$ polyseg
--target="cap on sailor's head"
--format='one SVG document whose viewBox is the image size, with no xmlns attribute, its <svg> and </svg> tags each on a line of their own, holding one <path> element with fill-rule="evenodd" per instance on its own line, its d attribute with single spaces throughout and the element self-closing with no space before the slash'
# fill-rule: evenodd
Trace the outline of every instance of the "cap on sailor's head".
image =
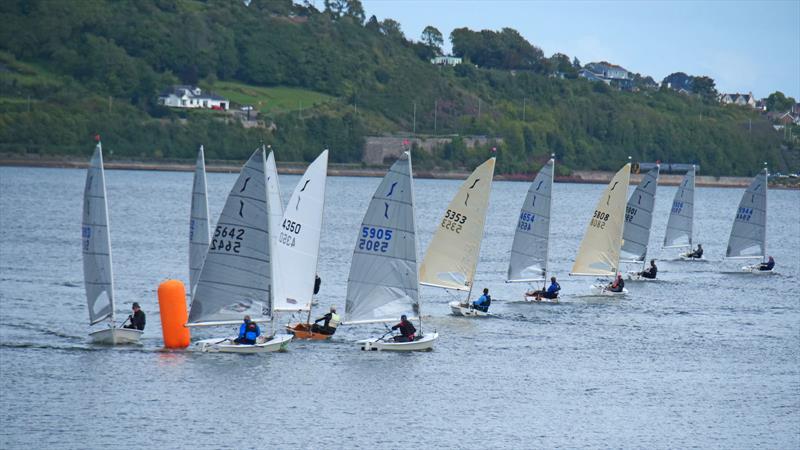
<svg viewBox="0 0 800 450">
<path fill-rule="evenodd" d="M 407 318 L 408 317 L 404 314 L 405 315 L 401 315 L 401 320 L 406 320 Z"/>
</svg>

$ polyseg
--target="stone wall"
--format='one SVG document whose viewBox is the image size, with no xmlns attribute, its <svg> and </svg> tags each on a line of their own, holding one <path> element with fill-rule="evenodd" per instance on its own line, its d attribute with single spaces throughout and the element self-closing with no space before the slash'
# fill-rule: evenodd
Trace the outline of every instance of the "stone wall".
<svg viewBox="0 0 800 450">
<path fill-rule="evenodd" d="M 390 137 L 370 136 L 365 138 L 365 143 L 363 151 L 362 161 L 368 165 L 384 165 L 386 159 L 397 159 L 405 149 L 404 141 L 408 140 L 408 146 L 415 145 L 429 153 L 435 148 L 446 144 L 452 142 L 453 137 L 430 137 L 426 138 L 410 137 Z M 480 145 L 486 145 L 490 143 L 502 143 L 502 138 L 491 138 L 484 136 L 466 136 L 462 138 L 467 148 L 473 148 Z"/>
</svg>

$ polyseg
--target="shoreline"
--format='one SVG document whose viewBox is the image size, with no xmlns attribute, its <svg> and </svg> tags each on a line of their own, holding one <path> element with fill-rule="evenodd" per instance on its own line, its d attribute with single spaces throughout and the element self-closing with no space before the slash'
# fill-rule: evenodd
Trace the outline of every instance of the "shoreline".
<svg viewBox="0 0 800 450">
<path fill-rule="evenodd" d="M 195 168 L 194 163 L 188 163 L 173 161 L 160 162 L 122 161 L 104 161 L 104 167 L 108 170 L 135 170 L 181 172 L 192 172 Z M 0 166 L 17 167 L 59 168 L 86 169 L 89 161 L 50 158 L 36 159 L 0 156 Z M 387 168 L 377 167 L 364 167 L 354 164 L 329 164 L 328 176 L 351 177 L 384 177 Z M 608 184 L 615 172 L 576 170 L 569 176 L 556 176 L 554 181 L 560 183 L 599 184 Z M 696 187 L 705 187 L 747 188 L 752 180 L 752 177 L 719 177 L 699 175 L 696 178 Z M 465 179 L 470 173 L 465 171 L 436 171 L 415 169 L 414 177 L 421 179 Z M 242 165 L 234 163 L 210 160 L 206 162 L 206 171 L 213 173 L 238 173 Z M 308 165 L 301 163 L 277 163 L 278 174 L 302 175 Z M 493 178 L 498 181 L 531 181 L 536 174 L 497 174 Z M 676 186 L 680 184 L 683 174 L 660 174 L 659 185 L 668 186 Z M 800 189 L 800 180 L 790 185 L 771 182 L 769 187 L 780 189 Z M 636 184 L 641 180 L 642 174 L 631 174 L 631 184 Z"/>
</svg>

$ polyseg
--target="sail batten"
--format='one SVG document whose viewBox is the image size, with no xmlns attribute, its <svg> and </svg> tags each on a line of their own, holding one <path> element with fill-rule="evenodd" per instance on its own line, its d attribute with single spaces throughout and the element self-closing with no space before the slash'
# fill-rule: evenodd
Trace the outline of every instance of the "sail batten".
<svg viewBox="0 0 800 450">
<path fill-rule="evenodd" d="M 513 241 L 506 282 L 529 281 L 534 277 L 535 282 L 546 278 L 548 261 L 552 189 L 554 170 L 554 159 L 550 159 L 546 165 L 541 169 L 531 184 L 521 208 L 516 230 Z"/>
<path fill-rule="evenodd" d="M 629 182 L 631 165 L 629 162 L 615 174 L 608 186 L 599 199 L 589 223 L 571 271 L 569 275 L 610 276 L 614 276 L 618 272 L 622 239 L 627 192 Z"/>
<path fill-rule="evenodd" d="M 106 190 L 101 143 L 98 142 L 90 162 L 85 183 L 82 222 L 82 245 L 84 280 L 90 324 L 94 325 L 106 319 L 114 320 L 114 292 L 110 236 Z"/>
<path fill-rule="evenodd" d="M 645 175 L 631 196 L 626 206 L 623 234 L 623 244 L 621 250 L 621 258 L 641 262 L 645 260 L 648 248 L 651 228 L 659 175 L 659 167 L 657 166 Z"/>
<path fill-rule="evenodd" d="M 324 207 L 325 190 L 327 174 L 328 153 L 326 149 L 309 165 L 295 189 L 283 214 L 281 222 L 277 224 L 278 234 L 274 252 L 276 263 L 273 267 L 275 278 L 275 289 L 273 293 L 273 304 L 276 311 L 308 311 L 311 307 L 314 283 L 317 267 Z"/>
<path fill-rule="evenodd" d="M 383 322 L 396 320 L 400 315 L 415 316 L 419 310 L 418 276 L 416 230 L 414 211 L 412 169 L 410 156 L 406 151 L 390 168 L 373 195 L 358 231 L 348 279 L 346 301 L 345 322 L 350 324 Z"/>
<path fill-rule="evenodd" d="M 664 239 L 663 248 L 688 247 L 692 247 L 693 229 L 693 211 L 695 180 L 695 169 L 693 165 L 692 167 L 685 175 L 674 197 Z"/>
<path fill-rule="evenodd" d="M 193 295 L 208 249 L 210 241 L 210 231 L 207 192 L 207 182 L 204 158 L 204 149 L 201 144 L 198 153 L 194 175 L 190 219 L 190 230 L 189 239 L 190 243 L 189 254 L 189 297 Z"/>
<path fill-rule="evenodd" d="M 469 290 L 473 283 L 483 237 L 486 212 L 488 207 L 495 164 L 495 158 L 490 158 L 474 170 L 461 186 L 448 207 L 427 250 L 419 271 L 421 283 L 448 289 Z"/>
<path fill-rule="evenodd" d="M 768 182 L 768 172 L 766 168 L 753 179 L 753 180 L 742 196 L 735 215 L 726 252 L 726 258 L 737 259 L 766 258 L 766 218 Z"/>
<path fill-rule="evenodd" d="M 212 235 L 205 260 L 202 266 L 194 292 L 189 317 L 190 324 L 225 323 L 232 321 L 240 322 L 244 315 L 250 315 L 253 320 L 266 320 L 272 315 L 269 294 L 271 287 L 271 265 L 267 212 L 267 190 L 264 166 L 266 162 L 263 150 L 257 149 L 244 165 L 227 199 Z"/>
</svg>

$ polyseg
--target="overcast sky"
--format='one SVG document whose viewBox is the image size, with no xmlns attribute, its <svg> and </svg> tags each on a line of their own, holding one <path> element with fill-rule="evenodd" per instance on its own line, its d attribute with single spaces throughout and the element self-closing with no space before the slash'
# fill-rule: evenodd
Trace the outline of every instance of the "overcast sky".
<svg viewBox="0 0 800 450">
<path fill-rule="evenodd" d="M 391 18 L 397 20 L 407 38 L 419 41 L 424 26 L 433 25 L 445 36 L 445 49 L 450 51 L 449 34 L 454 28 L 467 27 L 473 30 L 515 28 L 530 42 L 543 50 L 546 56 L 559 52 L 578 57 L 582 64 L 594 61 L 606 60 L 660 81 L 670 73 L 681 71 L 693 75 L 706 75 L 713 78 L 720 92 L 751 92 L 760 99 L 777 90 L 800 99 L 800 0 L 770 1 L 544 1 L 522 0 L 362 0 L 367 17 L 374 15 L 380 20 Z"/>
</svg>

